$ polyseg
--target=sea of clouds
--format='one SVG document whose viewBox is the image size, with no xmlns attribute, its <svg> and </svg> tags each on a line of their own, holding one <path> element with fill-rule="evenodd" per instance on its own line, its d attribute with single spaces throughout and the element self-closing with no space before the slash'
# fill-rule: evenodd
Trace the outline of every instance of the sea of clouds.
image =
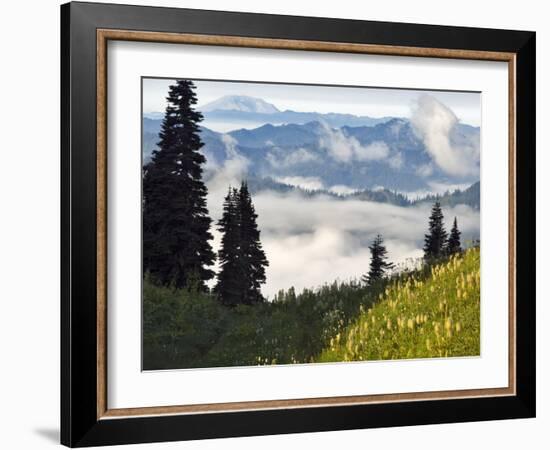
<svg viewBox="0 0 550 450">
<path fill-rule="evenodd" d="M 390 260 L 397 264 L 406 265 L 421 257 L 424 235 L 427 231 L 431 205 L 425 204 L 408 207 L 349 199 L 341 200 L 328 196 L 307 197 L 297 192 L 283 194 L 270 191 L 263 191 L 253 196 L 262 242 L 269 264 L 266 283 L 261 290 L 270 299 L 280 290 L 293 287 L 299 292 L 305 288 L 315 288 L 335 280 L 343 281 L 360 278 L 368 269 L 370 254 L 368 247 L 377 234 L 383 235 Z M 457 120 L 452 111 L 432 98 L 425 96 L 418 101 L 412 120 L 435 164 L 452 174 L 469 174 L 478 169 L 479 149 L 476 145 L 457 147 L 450 137 Z M 214 251 L 218 251 L 221 239 L 216 223 L 221 218 L 223 201 L 229 186 L 238 187 L 248 174 L 249 161 L 237 151 L 235 138 L 224 134 L 227 159 L 222 164 L 210 159 L 205 169 L 208 191 L 208 209 L 214 222 L 212 227 Z M 347 141 L 337 131 L 327 130 L 324 144 L 331 148 L 336 158 L 352 163 L 356 159 L 380 159 L 388 156 L 384 143 L 378 143 L 369 147 L 362 147 L 359 143 Z M 479 237 L 480 218 L 478 211 L 464 205 L 443 209 L 448 230 L 456 216 L 464 242 Z M 335 192 L 348 193 L 345 186 L 328 187 L 319 185 L 319 180 L 312 177 L 308 179 L 289 179 L 281 181 L 308 189 L 328 188 Z M 449 186 L 433 186 L 433 193 L 438 193 Z"/>
</svg>

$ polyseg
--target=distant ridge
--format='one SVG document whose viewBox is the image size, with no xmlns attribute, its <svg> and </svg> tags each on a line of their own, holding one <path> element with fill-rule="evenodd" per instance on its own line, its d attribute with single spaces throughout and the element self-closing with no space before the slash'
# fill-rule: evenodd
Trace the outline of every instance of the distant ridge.
<svg viewBox="0 0 550 450">
<path fill-rule="evenodd" d="M 327 189 L 305 189 L 299 186 L 289 184 L 275 180 L 270 177 L 262 177 L 250 176 L 247 180 L 250 191 L 254 194 L 264 191 L 270 191 L 284 194 L 292 192 L 308 197 L 327 196 L 340 200 L 356 200 L 390 204 L 398 206 L 407 207 L 413 206 L 424 203 L 433 203 L 438 200 L 444 207 L 452 207 L 463 204 L 479 211 L 479 194 L 480 182 L 474 183 L 465 190 L 457 190 L 440 195 L 427 195 L 415 200 L 410 200 L 406 195 L 387 189 L 364 189 L 348 194 L 339 194 Z"/>
</svg>

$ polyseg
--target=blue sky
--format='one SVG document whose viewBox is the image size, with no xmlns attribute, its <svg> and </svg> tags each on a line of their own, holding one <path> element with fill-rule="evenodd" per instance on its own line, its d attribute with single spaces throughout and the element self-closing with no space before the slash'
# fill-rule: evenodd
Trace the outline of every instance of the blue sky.
<svg viewBox="0 0 550 450">
<path fill-rule="evenodd" d="M 216 81 L 195 81 L 200 106 L 226 95 L 244 95 L 261 98 L 282 110 L 290 109 L 295 111 L 327 113 L 331 112 L 378 117 L 391 116 L 409 118 L 416 103 L 423 94 L 429 94 L 452 110 L 461 122 L 475 126 L 480 126 L 481 118 L 481 93 L 415 90 L 359 87 L 341 87 L 240 82 Z M 165 99 L 168 87 L 174 80 L 164 79 L 143 79 L 143 113 L 162 112 L 166 108 Z"/>
</svg>

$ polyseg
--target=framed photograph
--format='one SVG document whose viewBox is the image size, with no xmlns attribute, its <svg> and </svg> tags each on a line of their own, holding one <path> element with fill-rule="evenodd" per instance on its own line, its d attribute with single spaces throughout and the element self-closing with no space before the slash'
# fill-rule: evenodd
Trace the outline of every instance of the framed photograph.
<svg viewBox="0 0 550 450">
<path fill-rule="evenodd" d="M 62 156 L 61 441 L 71 447 L 531 417 L 535 416 L 535 32 L 516 31 L 84 3 L 62 5 Z"/>
</svg>

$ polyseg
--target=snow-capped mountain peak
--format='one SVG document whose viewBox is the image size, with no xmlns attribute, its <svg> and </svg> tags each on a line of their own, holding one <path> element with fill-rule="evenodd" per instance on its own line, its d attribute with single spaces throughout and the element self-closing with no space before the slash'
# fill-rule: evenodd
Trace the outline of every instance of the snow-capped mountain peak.
<svg viewBox="0 0 550 450">
<path fill-rule="evenodd" d="M 231 95 L 229 96 L 224 96 L 216 100 L 199 107 L 198 109 L 202 112 L 208 112 L 216 110 L 228 110 L 254 113 L 269 114 L 280 112 L 278 108 L 262 99 L 248 96 Z"/>
</svg>

